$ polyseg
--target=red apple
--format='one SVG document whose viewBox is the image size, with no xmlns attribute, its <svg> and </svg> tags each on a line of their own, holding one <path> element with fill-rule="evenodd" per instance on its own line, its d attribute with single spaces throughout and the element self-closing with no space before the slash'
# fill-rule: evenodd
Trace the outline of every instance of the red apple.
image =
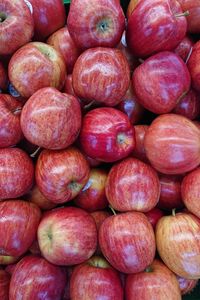
<svg viewBox="0 0 200 300">
<path fill-rule="evenodd" d="M 32 95 L 38 90 L 44 87 L 54 87 L 61 90 L 64 84 L 66 73 L 66 69 L 64 60 L 60 53 L 56 51 L 53 47 L 44 43 L 38 42 L 31 42 L 22 47 L 17 51 L 14 54 L 11 58 L 8 68 L 8 73 L 10 81 L 22 97 L 28 98 Z"/>
<path fill-rule="evenodd" d="M 132 153 L 133 157 L 135 157 L 145 162 L 148 162 L 148 160 L 146 156 L 144 144 L 144 139 L 146 132 L 148 128 L 148 125 L 136 125 L 134 126 L 135 132 L 135 138 L 136 142 L 135 147 Z"/>
<path fill-rule="evenodd" d="M 66 284 L 66 275 L 63 269 L 57 266 L 55 266 L 45 260 L 44 258 L 36 256 L 30 255 L 32 256 L 26 256 L 22 259 L 18 263 L 13 271 L 10 283 L 9 296 L 9 300 L 41 299 L 56 300 L 61 299 L 64 293 L 64 289 Z"/>
<path fill-rule="evenodd" d="M 200 168 L 198 168 L 188 174 L 184 177 L 181 186 L 181 191 L 182 199 L 184 204 L 188 210 L 199 218 L 200 218 Z"/>
<path fill-rule="evenodd" d="M 181 184 L 183 177 L 178 175 L 170 175 L 160 174 L 159 176 L 161 187 L 160 197 L 158 205 L 159 208 L 167 210 L 171 210 L 175 208 L 180 210 L 184 206 L 181 195 Z"/>
<path fill-rule="evenodd" d="M 74 91 L 77 96 L 82 99 L 87 100 L 87 102 L 96 101 L 100 102 L 108 106 L 114 106 L 118 104 L 122 99 L 126 92 L 129 86 L 130 80 L 130 70 L 127 59 L 122 52 L 118 49 L 98 47 L 96 48 L 88 49 L 81 54 L 75 63 L 72 75 L 72 79 Z"/>
<path fill-rule="evenodd" d="M 94 253 L 96 249 L 97 243 L 97 231 L 95 222 L 93 218 L 90 214 L 83 210 L 78 208 L 72 207 L 62 207 L 50 211 L 44 215 L 39 225 L 38 230 L 38 241 L 41 252 L 44 257 L 49 261 L 54 264 L 59 265 L 72 265 L 79 264 L 85 261 L 91 257 Z"/>
<path fill-rule="evenodd" d="M 16 145 L 22 138 L 23 136 L 20 124 L 20 115 L 22 107 L 21 103 L 11 96 L 7 94 L 0 94 L 0 148 L 4 148 Z"/>
<path fill-rule="evenodd" d="M 32 143 L 47 149 L 63 149 L 74 143 L 79 133 L 81 126 L 81 110 L 79 102 L 75 96 L 64 94 L 54 88 L 47 87 L 39 90 L 32 95 L 25 104 L 22 110 L 20 122 L 23 133 L 26 139 Z"/>
<path fill-rule="evenodd" d="M 152 167 L 141 161 L 135 158 L 128 158 L 123 160 L 117 164 L 113 165 L 108 175 L 105 189 L 107 198 L 111 206 L 115 209 L 123 212 L 135 210 L 134 211 L 146 212 L 150 210 L 155 207 L 159 200 L 160 192 L 160 184 L 159 179 L 157 174 Z"/>
<path fill-rule="evenodd" d="M 96 47 L 100 46 L 105 47 L 115 47 L 119 42 L 121 38 L 123 32 L 125 28 L 125 17 L 121 6 L 120 5 L 120 1 L 116 0 L 93 0 L 92 2 L 89 0 L 75 0 L 71 2 L 68 16 L 67 21 L 68 28 L 71 35 L 77 46 L 84 49 Z"/>
<path fill-rule="evenodd" d="M 4 148 L 0 150 L 0 170 L 1 168 L 0 177 L 0 200 L 5 199 L 16 198 L 21 196 L 25 194 L 29 191 L 33 184 L 34 176 L 34 167 L 32 162 L 28 155 L 22 150 L 18 148 Z"/>
<path fill-rule="evenodd" d="M 46 198 L 55 203 L 63 203 L 75 198 L 85 185 L 89 179 L 89 175 L 90 169 L 88 164 L 85 158 L 81 152 L 78 149 L 71 147 L 63 150 L 52 151 L 54 150 L 43 150 L 39 156 L 36 166 L 36 182 L 40 191 Z"/>
<path fill-rule="evenodd" d="M 103 107 L 101 108 L 97 108 L 92 110 L 85 115 L 83 119 L 83 122 L 80 134 L 80 139 L 81 147 L 86 155 L 101 161 L 108 162 L 113 162 L 128 156 L 133 150 L 135 145 L 135 136 L 134 129 L 130 122 L 128 118 L 125 114 L 114 108 Z"/>
<path fill-rule="evenodd" d="M 145 213 L 146 216 L 153 227 L 154 231 L 156 227 L 156 225 L 161 217 L 165 216 L 164 215 L 163 211 L 156 207 L 151 210 Z"/>
<path fill-rule="evenodd" d="M 9 0 L 1 0 L 0 5 L 0 56 L 3 56 L 12 54 L 19 48 L 30 41 L 33 35 L 34 25 L 32 16 L 28 7 L 25 2 L 26 1 L 20 0 L 11 1 Z"/>
<path fill-rule="evenodd" d="M 157 249 L 160 256 L 164 263 L 176 274 L 187 279 L 196 279 L 200 278 L 200 220 L 196 217 L 188 212 L 183 212 L 167 216 L 162 217 L 157 224 L 156 229 L 156 239 Z"/>
<path fill-rule="evenodd" d="M 27 0 L 31 3 L 32 7 L 34 23 L 34 36 L 35 40 L 42 41 L 44 41 L 47 37 L 60 28 L 64 26 L 66 19 L 66 14 L 64 5 L 62 0 Z"/>
<path fill-rule="evenodd" d="M 31 189 L 27 195 L 25 195 L 26 200 L 30 201 L 31 202 L 36 204 L 40 209 L 44 210 L 48 210 L 53 208 L 56 207 L 56 203 L 54 203 L 52 202 L 43 195 L 38 188 L 37 185 L 34 185 L 32 189 Z"/>
<path fill-rule="evenodd" d="M 173 112 L 184 116 L 191 120 L 193 120 L 200 116 L 200 97 L 198 93 L 195 90 L 191 89 L 178 103 L 174 109 Z"/>
<path fill-rule="evenodd" d="M 31 245 L 36 236 L 37 228 L 39 224 L 41 215 L 39 208 L 35 204 L 20 200 L 8 200 L 6 201 L 0 202 L 0 220 L 1 218 L 0 227 L 0 233 L 2 237 L 0 241 L 0 252 L 2 255 L 15 256 L 20 256 L 26 252 Z M 2 238 L 5 236 L 7 238 Z"/>
<path fill-rule="evenodd" d="M 2 62 L 0 60 L 0 90 L 6 90 L 8 84 L 8 80 L 7 71 Z"/>
<path fill-rule="evenodd" d="M 75 199 L 75 205 L 79 207 L 90 212 L 103 209 L 107 207 L 108 203 L 105 193 L 105 185 L 107 177 L 107 173 L 105 170 L 101 169 L 94 169 L 94 168 L 90 170 L 90 173 L 88 181 L 82 190 Z"/>
<path fill-rule="evenodd" d="M 127 276 L 125 288 L 126 300 L 133 300 L 137 299 L 148 300 L 159 299 L 166 300 L 164 299 L 177 300 L 181 300 L 181 294 L 178 281 L 175 275 L 172 271 L 167 268 L 162 262 L 156 259 L 152 264 L 143 271 L 137 274 L 132 274 Z"/>
<path fill-rule="evenodd" d="M 180 99 L 189 91 L 190 87 L 191 80 L 189 72 L 185 64 L 181 58 L 177 55 L 172 52 L 164 51 L 159 53 L 152 56 L 146 60 L 140 66 L 136 68 L 133 74 L 132 80 L 133 86 L 138 102 L 147 109 L 152 112 L 158 114 L 162 114 L 170 112 L 171 110 L 175 108 Z"/>
<path fill-rule="evenodd" d="M 6 271 L 2 269 L 0 269 L 0 299 L 3 300 L 9 300 L 9 292 L 10 278 L 10 274 Z"/>
<path fill-rule="evenodd" d="M 198 282 L 198 280 L 191 279 L 187 279 L 179 276 L 177 274 L 177 279 L 179 283 L 180 291 L 181 289 L 181 294 L 183 295 L 191 293 L 193 289 L 197 286 Z"/>
<path fill-rule="evenodd" d="M 129 274 L 130 273 L 135 273 L 143 271 L 148 265 L 152 263 L 155 255 L 155 238 L 154 234 L 153 229 L 147 218 L 143 213 L 137 212 L 126 212 L 128 213 L 123 213 L 106 218 L 102 224 L 99 230 L 99 242 L 102 252 L 105 257 L 113 267 L 121 272 Z"/>
<path fill-rule="evenodd" d="M 192 52 L 189 58 L 187 65 L 191 75 L 192 80 L 192 84 L 193 88 L 199 92 L 200 90 L 200 62 L 199 64 L 200 56 L 200 41 L 196 42 L 192 50 Z"/>
<path fill-rule="evenodd" d="M 200 33 L 200 1 L 198 0 L 178 0 L 184 12 L 185 11 L 189 11 L 189 15 L 187 17 L 187 31 L 191 33 Z"/>
<path fill-rule="evenodd" d="M 187 21 L 184 15 L 180 5 L 176 0 L 140 0 L 138 4 L 134 9 L 128 20 L 128 22 L 126 34 L 126 38 L 128 46 L 134 55 L 141 57 L 146 57 L 161 51 L 172 50 L 179 44 L 184 37 L 186 33 L 187 27 Z"/>
<path fill-rule="evenodd" d="M 72 95 L 76 97 L 73 87 L 72 80 L 72 74 L 70 74 L 66 76 L 65 82 L 63 90 L 64 93 Z"/>
<path fill-rule="evenodd" d="M 99 299 L 119 300 L 123 300 L 123 289 L 119 274 L 116 270 L 113 269 L 105 259 L 97 256 L 94 256 L 84 263 L 74 268 L 71 278 L 70 283 L 70 293 L 71 299 L 82 300 L 84 295 L 84 299 L 90 300 Z"/>
<path fill-rule="evenodd" d="M 144 142 L 146 154 L 153 167 L 162 173 L 167 174 L 181 174 L 189 171 L 193 169 L 199 165 L 200 161 L 200 137 L 199 130 L 195 124 L 191 121 L 183 116 L 178 115 L 174 114 L 166 114 L 157 117 L 152 123 L 149 127 L 146 133 Z"/>
<path fill-rule="evenodd" d="M 192 48 L 194 44 L 193 40 L 188 36 L 185 36 L 183 39 L 174 50 L 174 52 L 178 55 L 186 62 L 187 62 L 192 51 Z"/>
<path fill-rule="evenodd" d="M 48 44 L 52 46 L 58 51 L 61 53 L 65 61 L 66 67 L 68 73 L 72 73 L 73 67 L 77 59 L 81 52 L 79 48 L 76 45 L 70 35 L 67 27 L 64 27 L 55 32 L 48 38 L 47 43 Z"/>
</svg>

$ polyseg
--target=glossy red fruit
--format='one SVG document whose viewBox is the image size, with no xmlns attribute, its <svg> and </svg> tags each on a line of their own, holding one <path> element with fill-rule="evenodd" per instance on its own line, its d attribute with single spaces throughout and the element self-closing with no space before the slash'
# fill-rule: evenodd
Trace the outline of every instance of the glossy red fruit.
<svg viewBox="0 0 200 300">
<path fill-rule="evenodd" d="M 189 11 L 189 15 L 187 17 L 187 31 L 191 33 L 200 33 L 200 1 L 198 0 L 178 0 L 184 12 L 185 11 Z"/>
<path fill-rule="evenodd" d="M 146 156 L 144 144 L 144 140 L 147 129 L 148 129 L 148 125 L 136 125 L 134 126 L 135 132 L 135 138 L 136 142 L 135 147 L 132 153 L 132 156 L 141 160 L 145 162 L 148 162 L 148 160 Z"/>
<path fill-rule="evenodd" d="M 164 216 L 164 212 L 158 208 L 156 207 L 151 210 L 145 213 L 146 216 L 153 227 L 154 231 L 156 227 L 156 225 L 158 222 L 160 218 Z"/>
<path fill-rule="evenodd" d="M 56 207 L 56 203 L 54 203 L 52 202 L 43 195 L 38 188 L 37 185 L 34 185 L 33 187 L 25 197 L 26 200 L 36 204 L 40 209 L 44 210 L 48 210 L 53 208 Z"/>
<path fill-rule="evenodd" d="M 196 42 L 192 50 L 192 52 L 188 61 L 187 65 L 190 72 L 191 77 L 192 81 L 192 85 L 195 90 L 200 91 L 200 65 L 199 61 L 200 57 L 200 41 Z"/>
</svg>

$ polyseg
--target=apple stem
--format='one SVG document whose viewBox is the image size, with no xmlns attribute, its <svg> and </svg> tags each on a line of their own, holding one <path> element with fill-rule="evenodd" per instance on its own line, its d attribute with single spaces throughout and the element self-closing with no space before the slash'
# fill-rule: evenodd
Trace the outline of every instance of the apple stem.
<svg viewBox="0 0 200 300">
<path fill-rule="evenodd" d="M 175 216 L 176 214 L 176 209 L 174 209 L 176 208 L 172 209 L 172 216 Z"/>
<path fill-rule="evenodd" d="M 144 63 L 144 59 L 140 58 L 138 60 L 141 64 Z"/>
<path fill-rule="evenodd" d="M 41 148 L 42 147 L 38 147 L 31 155 L 30 153 L 30 157 L 35 158 L 35 157 Z"/>
<path fill-rule="evenodd" d="M 114 209 L 110 204 L 109 207 L 114 215 L 117 215 L 116 211 Z"/>
<path fill-rule="evenodd" d="M 189 11 L 188 10 L 182 13 L 175 14 L 175 16 L 176 18 L 185 16 L 189 16 Z"/>
<path fill-rule="evenodd" d="M 20 113 L 21 113 L 22 109 L 23 108 L 16 108 L 13 112 L 14 115 L 16 115 Z"/>
</svg>

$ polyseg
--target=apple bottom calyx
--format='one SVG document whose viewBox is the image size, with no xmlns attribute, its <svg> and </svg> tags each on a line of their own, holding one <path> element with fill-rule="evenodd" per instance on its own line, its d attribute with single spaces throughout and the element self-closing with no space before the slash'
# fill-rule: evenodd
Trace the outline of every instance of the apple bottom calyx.
<svg viewBox="0 0 200 300">
<path fill-rule="evenodd" d="M 0 23 L 3 23 L 6 19 L 7 17 L 5 13 L 1 12 L 0 13 Z"/>
</svg>

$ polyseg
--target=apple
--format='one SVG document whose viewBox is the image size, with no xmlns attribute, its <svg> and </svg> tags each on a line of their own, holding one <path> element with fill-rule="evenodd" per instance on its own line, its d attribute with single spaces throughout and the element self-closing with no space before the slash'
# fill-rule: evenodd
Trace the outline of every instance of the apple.
<svg viewBox="0 0 200 300">
<path fill-rule="evenodd" d="M 174 52 L 178 55 L 186 62 L 188 61 L 189 57 L 191 54 L 194 43 L 192 39 L 188 36 L 185 36 L 183 39 L 174 50 Z"/>
<path fill-rule="evenodd" d="M 132 54 L 141 57 L 146 57 L 161 51 L 172 50 L 179 44 L 186 35 L 187 27 L 187 21 L 185 15 L 188 15 L 188 12 L 183 14 L 180 4 L 175 0 L 140 0 L 136 7 L 134 9 L 129 17 L 128 22 L 126 34 L 126 38 L 128 46 L 132 52 Z"/>
<path fill-rule="evenodd" d="M 8 84 L 8 80 L 7 71 L 2 62 L 0 60 L 0 90 L 4 90 L 2 91 L 6 90 Z"/>
<path fill-rule="evenodd" d="M 47 40 L 47 44 L 48 44 L 54 47 L 57 51 L 61 53 L 65 61 L 66 67 L 68 73 L 71 74 L 73 70 L 73 67 L 77 59 L 81 52 L 81 51 L 76 45 L 70 35 L 67 27 L 65 27 L 61 28 L 52 34 Z"/>
<path fill-rule="evenodd" d="M 160 172 L 166 174 L 181 174 L 189 171 L 197 167 L 200 163 L 200 139 L 199 130 L 195 124 L 190 120 L 182 116 L 170 113 L 172 114 L 167 114 L 156 117 L 147 130 L 144 141 L 145 149 L 147 157 L 154 168 Z"/>
<path fill-rule="evenodd" d="M 140 1 L 141 0 L 130 0 L 129 4 L 128 5 L 126 13 L 127 19 L 128 19 L 137 5 Z"/>
<path fill-rule="evenodd" d="M 192 52 L 187 63 L 188 69 L 189 69 L 192 81 L 192 84 L 193 88 L 199 92 L 200 90 L 200 66 L 199 62 L 200 56 L 200 41 L 199 41 L 195 43 L 193 47 Z"/>
<path fill-rule="evenodd" d="M 154 231 L 156 227 L 156 225 L 158 222 L 160 218 L 164 216 L 164 212 L 160 209 L 156 207 L 151 210 L 145 213 L 146 217 L 147 217 L 149 222 L 150 222 L 153 227 Z"/>
<path fill-rule="evenodd" d="M 4 148 L 16 145 L 22 138 L 23 136 L 20 124 L 20 115 L 22 108 L 22 104 L 14 98 L 11 96 L 7 94 L 0 94 L 0 148 Z"/>
<path fill-rule="evenodd" d="M 172 215 L 162 217 L 157 224 L 156 229 L 156 239 L 157 249 L 160 256 L 164 263 L 176 274 L 187 279 L 196 279 L 200 278 L 200 221 L 197 217 L 193 215 L 188 212 L 175 213 L 174 210 Z"/>
<path fill-rule="evenodd" d="M 124 294 L 122 284 L 120 278 L 119 273 L 111 267 L 109 263 L 102 257 L 94 256 L 84 263 L 74 268 L 70 281 L 70 293 L 71 299 L 82 300 L 84 294 L 84 299 L 91 300 L 97 299 L 122 300 L 124 299 L 123 294 Z"/>
<path fill-rule="evenodd" d="M 43 195 L 38 188 L 37 185 L 34 185 L 30 191 L 29 191 L 27 195 L 24 196 L 26 200 L 27 200 L 37 205 L 40 209 L 44 210 L 48 210 L 53 208 L 56 207 L 56 203 L 54 203 L 52 202 Z"/>
<path fill-rule="evenodd" d="M 134 129 L 130 122 L 128 118 L 125 114 L 114 108 L 106 107 L 103 107 L 94 109 L 89 112 L 84 116 L 81 131 L 79 136 L 80 140 L 81 147 L 86 155 L 101 161 L 108 162 L 113 162 L 121 159 L 128 156 L 133 150 L 135 145 L 135 136 Z"/>
<path fill-rule="evenodd" d="M 44 257 L 50 262 L 57 265 L 62 265 L 64 266 L 80 264 L 90 258 L 94 253 L 96 249 L 97 243 L 97 230 L 95 222 L 93 218 L 90 214 L 83 210 L 79 208 L 73 207 L 60 207 L 52 210 L 46 213 L 43 217 L 39 225 L 38 230 L 38 241 L 41 252 Z"/>
<path fill-rule="evenodd" d="M 32 16 L 29 9 L 24 0 L 17 0 L 13 1 L 7 0 L 1 0 L 0 7 L 0 56 L 4 56 L 13 54 L 16 50 L 22 46 L 30 41 L 33 35 L 34 25 Z"/>
<path fill-rule="evenodd" d="M 15 52 L 11 58 L 8 67 L 8 75 L 11 82 L 15 88 L 20 94 L 23 98 L 28 98 L 32 95 L 38 90 L 44 87 L 53 87 L 61 90 L 64 84 L 66 73 L 66 69 L 64 59 L 60 53 L 58 52 L 51 46 L 41 42 L 32 42 L 25 45 Z"/>
<path fill-rule="evenodd" d="M 2 237 L 0 241 L 0 251 L 1 255 L 8 256 L 20 256 L 28 250 L 36 236 L 37 228 L 39 224 L 41 216 L 40 210 L 35 204 L 21 200 L 8 200 L 0 202 L 0 220 L 1 218 L 0 227 L 0 233 Z M 7 238 L 2 238 L 5 236 Z"/>
<path fill-rule="evenodd" d="M 169 210 L 175 209 L 173 208 L 179 209 L 183 208 L 184 205 L 182 200 L 181 191 L 181 184 L 183 177 L 184 176 L 176 175 L 171 175 L 159 174 L 159 177 L 161 186 L 160 199 L 159 197 L 158 207 L 162 209 Z"/>
<path fill-rule="evenodd" d="M 75 0 L 71 2 L 67 19 L 67 24 L 69 32 L 77 46 L 82 49 L 98 47 L 98 46 L 114 48 L 120 41 L 123 32 L 125 28 L 125 17 L 119 0 L 93 0 L 92 2 L 89 0 Z"/>
<path fill-rule="evenodd" d="M 190 91 L 181 99 L 173 110 L 173 113 L 179 114 L 184 116 L 191 120 L 193 120 L 199 117 L 200 113 L 200 97 L 198 93 L 194 89 L 190 89 Z"/>
<path fill-rule="evenodd" d="M 144 139 L 146 132 L 148 128 L 148 125 L 136 125 L 134 126 L 135 132 L 135 138 L 136 142 L 135 147 L 132 153 L 132 156 L 141 160 L 145 162 L 148 162 L 148 160 L 146 156 L 144 144 Z"/>
<path fill-rule="evenodd" d="M 64 86 L 63 91 L 64 93 L 72 95 L 76 97 L 76 95 L 73 88 L 72 79 L 72 74 L 68 74 L 66 77 Z M 80 99 L 79 100 L 80 102 Z"/>
<path fill-rule="evenodd" d="M 37 185 L 42 194 L 49 200 L 55 203 L 64 203 L 76 197 L 81 191 L 87 182 L 89 178 L 89 174 L 90 170 L 89 165 L 83 154 L 79 150 L 74 147 L 68 147 L 67 149 L 61 150 L 43 150 L 40 154 L 37 161 L 35 174 L 36 180 Z"/>
<path fill-rule="evenodd" d="M 105 193 L 105 185 L 107 177 L 107 172 L 103 169 L 99 169 L 91 168 L 90 173 L 88 181 L 81 191 L 74 200 L 75 205 L 81 208 L 90 212 L 103 209 L 107 207 L 108 206 L 108 202 Z"/>
<path fill-rule="evenodd" d="M 181 289 L 181 294 L 183 295 L 191 293 L 193 289 L 197 286 L 198 282 L 198 280 L 191 279 L 187 279 L 179 276 L 177 274 L 177 279 L 179 283 L 180 291 Z"/>
<path fill-rule="evenodd" d="M 111 206 L 118 211 L 123 212 L 135 210 L 134 211 L 146 212 L 154 208 L 159 201 L 160 191 L 160 184 L 158 176 L 154 169 L 149 165 L 135 158 L 130 157 L 123 160 L 117 164 L 113 165 L 109 172 L 105 188 L 107 198 Z"/>
<path fill-rule="evenodd" d="M 199 187 L 200 181 L 200 168 L 197 168 L 186 175 L 183 179 L 181 186 L 181 193 L 183 202 L 185 206 L 188 210 L 199 218 L 200 218 L 200 185 Z"/>
<path fill-rule="evenodd" d="M 2 148 L 0 151 L 0 170 L 1 168 L 0 177 L 0 200 L 5 199 L 18 198 L 25 194 L 29 191 L 33 184 L 34 176 L 34 167 L 32 161 L 26 153 L 22 150 L 18 148 Z"/>
<path fill-rule="evenodd" d="M 40 41 L 44 41 L 47 37 L 60 28 L 64 26 L 66 19 L 66 15 L 65 8 L 64 4 L 62 0 L 28 0 L 31 4 L 32 8 L 34 23 L 34 39 Z"/>
<path fill-rule="evenodd" d="M 35 92 L 28 100 L 23 107 L 20 120 L 22 131 L 26 139 L 32 143 L 37 145 L 40 147 L 48 149 L 63 149 L 74 143 L 79 133 L 81 126 L 81 110 L 79 102 L 75 96 L 62 93 L 56 89 L 51 87 L 46 87 Z"/>
<path fill-rule="evenodd" d="M 178 281 L 175 275 L 172 271 L 167 268 L 161 261 L 155 259 L 152 264 L 143 271 L 139 273 L 135 274 L 131 274 L 127 276 L 125 288 L 126 300 L 133 300 L 137 299 L 148 300 L 158 299 L 167 300 L 167 299 L 174 300 L 181 300 L 181 294 Z"/>
<path fill-rule="evenodd" d="M 66 284 L 66 275 L 63 269 L 50 263 L 43 258 L 38 256 L 30 255 L 31 256 L 26 256 L 20 260 L 14 269 L 11 279 L 10 283 L 9 294 L 9 300 L 41 299 L 56 300 L 61 299 L 64 293 L 64 289 Z"/>
<path fill-rule="evenodd" d="M 155 244 L 155 238 L 153 229 L 150 223 L 147 218 L 144 214 L 140 212 L 136 212 L 132 211 L 111 216 L 105 219 L 105 220 L 100 227 L 99 232 L 99 241 L 100 247 L 104 256 L 113 267 L 119 271 L 127 274 L 140 272 L 144 270 L 147 266 L 151 264 L 154 258 L 156 245 Z"/>
<path fill-rule="evenodd" d="M 129 86 L 130 80 L 130 70 L 127 59 L 122 52 L 118 49 L 99 47 L 95 47 L 97 48 L 92 48 L 85 51 L 79 56 L 75 63 L 74 68 L 72 74 L 72 81 L 75 94 L 81 99 L 88 101 L 86 102 L 96 101 L 102 103 L 107 106 L 114 106 L 118 104 L 122 99 L 126 92 Z M 81 0 L 82 3 L 85 2 Z"/>
<path fill-rule="evenodd" d="M 178 0 L 181 6 L 184 11 L 189 11 L 189 14 L 187 18 L 187 31 L 191 33 L 200 33 L 200 1 L 198 0 Z"/>
<path fill-rule="evenodd" d="M 0 269 L 0 299 L 3 300 L 9 300 L 9 290 L 10 278 L 10 274 L 6 271 L 2 269 Z"/>
<path fill-rule="evenodd" d="M 188 92 L 190 88 L 191 80 L 189 72 L 186 65 L 183 61 L 179 56 L 172 52 L 167 51 L 163 51 L 152 56 L 143 62 L 144 63 L 137 67 L 134 72 L 132 78 L 133 88 L 135 92 L 138 102 L 147 109 L 152 112 L 158 114 L 162 114 L 167 113 L 171 111 L 175 108 L 177 104 L 182 98 Z"/>
</svg>

